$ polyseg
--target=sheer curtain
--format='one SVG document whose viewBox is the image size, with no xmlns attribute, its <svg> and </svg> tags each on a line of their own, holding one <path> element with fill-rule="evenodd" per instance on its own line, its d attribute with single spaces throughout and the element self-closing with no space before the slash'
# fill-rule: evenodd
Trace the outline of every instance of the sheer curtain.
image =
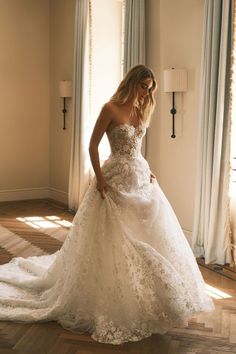
<svg viewBox="0 0 236 354">
<path fill-rule="evenodd" d="M 125 18 L 124 41 L 124 74 L 133 66 L 139 64 L 145 64 L 145 0 L 125 0 Z"/>
<path fill-rule="evenodd" d="M 106 103 L 114 93 L 118 86 L 123 74 L 122 69 L 122 51 L 123 11 L 124 7 L 122 1 L 112 0 L 91 0 L 92 24 L 92 38 L 93 42 L 92 49 L 92 76 L 91 99 L 91 119 L 93 127 L 105 101 Z M 105 133 L 99 145 L 100 164 L 102 164 L 108 157 L 110 153 L 110 148 L 106 134 Z"/>
<path fill-rule="evenodd" d="M 124 61 L 123 65 L 124 75 L 132 66 L 139 64 L 145 64 L 146 51 L 145 44 L 145 0 L 125 0 L 125 4 L 124 43 Z M 142 147 L 142 154 L 146 157 L 147 148 L 148 131 L 143 140 Z"/>
<path fill-rule="evenodd" d="M 113 16 L 112 12 L 119 14 L 120 18 L 120 41 L 122 41 L 121 25 L 122 19 L 121 12 L 122 2 L 114 3 L 111 8 L 110 0 L 107 3 L 108 14 L 104 14 L 103 8 L 106 1 L 76 0 L 75 29 L 74 67 L 73 90 L 73 120 L 71 154 L 69 185 L 69 208 L 73 210 L 77 209 L 81 201 L 88 186 L 92 172 L 88 149 L 88 143 L 91 135 L 94 118 L 98 113 L 97 107 L 103 97 L 103 104 L 106 95 L 105 92 L 110 82 L 110 76 L 114 77 L 112 89 L 107 94 L 106 100 L 113 94 L 121 78 L 122 56 L 123 51 L 123 67 L 125 72 L 131 67 L 139 63 L 145 63 L 145 0 L 124 0 L 124 43 L 119 44 L 120 49 L 114 48 L 114 39 L 108 43 L 113 45 L 112 53 L 110 53 L 110 47 L 104 46 L 104 42 L 114 34 L 115 39 L 117 29 L 112 28 L 117 19 L 109 18 L 109 15 Z M 97 16 L 105 18 L 100 26 L 96 28 L 96 33 L 93 32 L 98 22 L 96 19 Z M 105 33 L 99 41 L 99 33 L 107 32 L 107 25 L 112 29 L 112 33 Z M 108 146 L 101 153 L 101 158 L 107 157 Z M 91 18 L 92 8 L 97 12 L 93 15 L 94 25 Z M 120 8 L 114 11 L 114 7 Z M 116 76 L 113 70 L 117 71 Z M 95 91 L 98 85 L 99 90 Z M 118 59 L 121 63 L 116 63 Z M 117 56 L 113 57 L 116 52 Z M 91 101 L 93 105 L 91 108 Z"/>
<path fill-rule="evenodd" d="M 230 207 L 231 221 L 233 249 L 234 262 L 236 263 L 236 3 L 234 0 L 234 5 L 233 28 L 233 58 L 232 63 L 233 61 L 232 68 L 232 89 L 231 87 L 232 95 L 232 117 L 231 138 L 231 168 L 232 166 L 231 172 L 230 195 Z"/>
<path fill-rule="evenodd" d="M 196 257 L 204 256 L 206 264 L 211 263 L 223 264 L 228 263 L 232 264 L 232 252 L 229 205 L 230 159 L 230 107 L 231 103 L 230 94 L 230 77 L 232 42 L 232 1 L 226 0 L 205 0 L 201 74 L 200 97 L 200 106 L 198 140 L 197 176 L 194 221 L 192 240 L 192 245 L 193 251 Z"/>
<path fill-rule="evenodd" d="M 73 95 L 73 120 L 72 131 L 71 154 L 70 164 L 69 187 L 69 208 L 72 210 L 76 210 L 87 188 L 89 182 L 90 166 L 88 150 L 86 144 L 90 134 L 89 125 L 89 60 L 89 12 L 90 0 L 76 0 L 75 25 L 74 59 Z"/>
</svg>

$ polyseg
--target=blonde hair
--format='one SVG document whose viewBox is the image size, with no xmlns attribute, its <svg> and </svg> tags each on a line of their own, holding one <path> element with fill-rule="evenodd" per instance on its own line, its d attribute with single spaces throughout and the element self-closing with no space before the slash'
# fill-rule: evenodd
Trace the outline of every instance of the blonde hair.
<svg viewBox="0 0 236 354">
<path fill-rule="evenodd" d="M 134 103 L 133 106 L 133 114 L 137 114 L 139 118 L 144 123 L 149 124 L 151 115 L 155 107 L 154 93 L 157 87 L 157 83 L 154 76 L 152 70 L 143 65 L 136 65 L 128 71 L 123 79 L 120 83 L 116 91 L 112 97 L 111 97 L 110 101 L 115 102 L 119 104 L 123 104 L 132 99 Z M 147 96 L 146 96 L 143 104 L 140 104 L 138 97 L 138 85 L 144 81 L 144 80 L 151 78 L 153 82 L 152 87 L 150 88 Z"/>
</svg>

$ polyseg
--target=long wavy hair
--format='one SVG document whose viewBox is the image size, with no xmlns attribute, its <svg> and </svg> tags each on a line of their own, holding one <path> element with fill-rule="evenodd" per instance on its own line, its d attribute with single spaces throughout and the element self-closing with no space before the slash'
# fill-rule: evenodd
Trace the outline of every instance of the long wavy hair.
<svg viewBox="0 0 236 354">
<path fill-rule="evenodd" d="M 141 121 L 147 125 L 150 123 L 150 119 L 152 114 L 155 107 L 155 102 L 154 93 L 157 87 L 157 83 L 153 73 L 151 69 L 143 65 L 136 65 L 129 70 L 126 74 L 123 79 L 120 83 L 116 91 L 109 101 L 114 102 L 120 104 L 124 104 L 128 101 L 133 101 L 133 108 L 131 114 L 136 114 Z M 151 78 L 153 83 L 143 103 L 140 102 L 138 98 L 138 86 L 145 80 Z"/>
</svg>

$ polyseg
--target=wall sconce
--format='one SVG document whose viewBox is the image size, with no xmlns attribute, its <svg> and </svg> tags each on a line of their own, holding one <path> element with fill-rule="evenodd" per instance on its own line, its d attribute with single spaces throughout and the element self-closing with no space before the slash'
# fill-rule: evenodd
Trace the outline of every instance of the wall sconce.
<svg viewBox="0 0 236 354">
<path fill-rule="evenodd" d="M 172 115 L 172 133 L 171 137 L 174 138 L 176 137 L 175 132 L 175 115 L 177 111 L 176 112 L 175 103 L 175 92 L 183 92 L 187 91 L 187 70 L 183 69 L 179 69 L 171 68 L 173 69 L 168 69 L 164 70 L 164 92 L 172 92 L 172 110 L 171 108 L 170 112 Z"/>
<path fill-rule="evenodd" d="M 65 122 L 65 115 L 67 111 L 66 108 L 66 98 L 68 98 L 72 97 L 72 81 L 68 81 L 64 80 L 59 82 L 59 97 L 63 98 L 64 102 L 64 108 L 62 109 L 63 115 L 64 113 L 63 120 L 63 127 L 64 131 L 66 129 Z"/>
</svg>

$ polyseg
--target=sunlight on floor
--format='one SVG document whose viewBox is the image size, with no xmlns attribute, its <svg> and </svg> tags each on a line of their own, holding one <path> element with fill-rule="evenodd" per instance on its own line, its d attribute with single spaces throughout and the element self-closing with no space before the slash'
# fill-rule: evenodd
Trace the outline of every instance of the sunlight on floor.
<svg viewBox="0 0 236 354">
<path fill-rule="evenodd" d="M 210 284 L 206 284 L 207 294 L 216 299 L 221 299 L 232 298 L 232 296 L 214 287 L 209 285 Z"/>
<path fill-rule="evenodd" d="M 49 216 L 41 217 L 37 216 L 31 217 L 17 217 L 16 219 L 19 221 L 23 222 L 29 226 L 36 229 L 45 228 L 58 228 L 62 227 L 69 228 L 72 224 L 72 223 L 66 220 L 59 218 L 61 217 L 56 216 L 52 215 L 54 216 Z"/>
</svg>

